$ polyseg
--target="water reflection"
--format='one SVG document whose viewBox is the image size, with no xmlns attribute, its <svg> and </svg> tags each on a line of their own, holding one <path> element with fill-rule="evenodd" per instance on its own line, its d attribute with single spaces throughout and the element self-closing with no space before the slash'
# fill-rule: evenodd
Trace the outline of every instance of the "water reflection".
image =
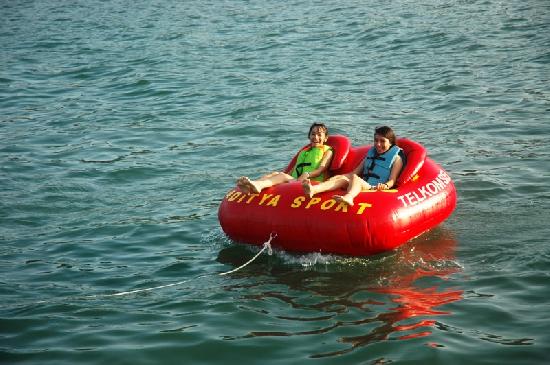
<svg viewBox="0 0 550 365">
<path fill-rule="evenodd" d="M 452 314 L 444 305 L 462 299 L 463 290 L 448 287 L 448 277 L 461 269 L 454 259 L 456 242 L 451 233 L 440 228 L 394 252 L 371 258 L 347 258 L 315 255 L 293 256 L 281 253 L 274 258 L 264 258 L 262 262 L 235 274 L 235 278 L 249 279 L 244 291 L 242 285 L 232 285 L 225 289 L 242 292 L 243 298 L 253 303 L 250 308 L 263 304 L 261 311 L 271 318 L 283 319 L 272 326 L 273 330 L 253 330 L 242 336 L 226 336 L 226 340 L 278 336 L 335 336 L 335 340 L 348 346 L 332 351 L 314 354 L 310 357 L 327 357 L 343 354 L 373 343 L 390 340 L 401 340 L 429 336 L 437 326 L 437 317 Z M 243 262 L 243 248 L 237 249 L 231 247 L 221 251 L 217 260 L 237 266 Z M 336 335 L 336 333 L 353 333 L 354 335 Z M 439 346 L 432 341 L 431 346 Z"/>
</svg>

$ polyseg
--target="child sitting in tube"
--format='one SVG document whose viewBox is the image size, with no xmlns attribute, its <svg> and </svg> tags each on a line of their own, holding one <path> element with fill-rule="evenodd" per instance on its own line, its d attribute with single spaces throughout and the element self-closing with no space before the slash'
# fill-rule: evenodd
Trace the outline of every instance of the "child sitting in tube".
<svg viewBox="0 0 550 365">
<path fill-rule="evenodd" d="M 256 180 L 252 180 L 245 176 L 241 177 L 237 180 L 237 185 L 243 192 L 248 193 L 252 192 L 257 193 L 266 188 L 295 180 L 302 182 L 311 180 L 323 181 L 327 178 L 327 173 L 333 153 L 332 147 L 325 145 L 328 137 L 328 128 L 322 123 L 313 123 L 310 127 L 308 137 L 311 143 L 309 147 L 299 152 L 295 165 L 289 174 L 282 172 L 273 172 L 263 176 Z"/>
<path fill-rule="evenodd" d="M 344 195 L 334 195 L 333 198 L 338 201 L 353 206 L 355 197 L 362 191 L 374 189 L 377 190 L 384 190 L 391 189 L 395 184 L 400 172 L 404 165 L 404 156 L 403 152 L 396 144 L 396 137 L 394 131 L 388 126 L 375 127 L 374 138 L 374 145 L 369 150 L 364 160 L 350 173 L 343 175 L 338 175 L 334 176 L 328 180 L 316 185 L 312 185 L 308 180 L 304 181 L 303 185 L 304 191 L 310 198 L 314 195 L 323 192 L 343 188 L 348 189 Z"/>
</svg>

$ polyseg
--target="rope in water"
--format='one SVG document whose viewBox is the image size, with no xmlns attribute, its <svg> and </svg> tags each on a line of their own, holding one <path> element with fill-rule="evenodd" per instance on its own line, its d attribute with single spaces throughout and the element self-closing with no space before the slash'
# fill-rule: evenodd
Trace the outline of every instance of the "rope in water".
<svg viewBox="0 0 550 365">
<path fill-rule="evenodd" d="M 275 234 L 272 233 L 267 241 L 263 243 L 263 247 L 254 257 L 244 264 L 234 269 L 227 272 L 220 273 L 219 275 L 225 275 L 236 272 L 237 271 L 245 267 L 254 261 L 259 255 L 263 253 L 263 251 L 267 249 L 268 251 L 268 255 L 272 256 L 272 249 L 270 244 L 273 238 L 277 236 L 276 232 Z"/>
<path fill-rule="evenodd" d="M 116 296 L 120 296 L 133 294 L 138 293 L 151 291 L 165 288 L 175 286 L 181 285 L 190 281 L 198 279 L 206 275 L 207 274 L 203 274 L 196 277 L 175 283 L 168 284 L 159 286 L 140 289 L 133 290 L 129 291 L 114 293 L 115 294 L 110 294 L 100 295 L 103 297 L 112 296 L 112 297 Z"/>
<path fill-rule="evenodd" d="M 202 274 L 202 275 L 182 281 L 174 283 L 162 285 L 154 287 L 144 288 L 110 294 L 99 295 L 102 297 L 111 297 L 127 295 L 145 292 L 166 288 L 181 285 L 193 280 L 209 275 L 210 274 Z M 248 261 L 242 265 L 232 270 L 225 272 L 219 273 L 221 276 L 230 274 L 238 271 L 247 266 L 251 263 L 258 257 L 267 249 L 268 251 L 268 255 L 272 256 L 272 248 L 270 243 L 277 235 L 276 233 L 272 233 L 267 241 L 263 243 L 263 248 L 252 258 Z"/>
<path fill-rule="evenodd" d="M 202 274 L 195 277 L 174 283 L 145 288 L 138 289 L 108 294 L 99 294 L 76 297 L 61 297 L 54 300 L 42 300 L 32 303 L 35 304 L 43 304 L 61 301 L 66 301 L 70 299 L 93 299 L 111 297 L 117 297 L 127 295 L 152 291 L 170 287 L 178 286 L 189 282 L 213 274 Z M 278 235 L 276 233 L 272 233 L 267 241 L 263 243 L 263 248 L 251 259 L 242 265 L 230 271 L 219 273 L 222 276 L 237 272 L 247 266 L 260 256 L 266 249 L 271 257 L 272 253 L 271 241 Z"/>
</svg>

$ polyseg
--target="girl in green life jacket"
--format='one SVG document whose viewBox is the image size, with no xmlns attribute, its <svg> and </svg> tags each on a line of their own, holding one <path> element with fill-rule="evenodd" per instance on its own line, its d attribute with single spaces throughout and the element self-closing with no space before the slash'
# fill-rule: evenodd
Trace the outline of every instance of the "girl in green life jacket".
<svg viewBox="0 0 550 365">
<path fill-rule="evenodd" d="M 295 180 L 302 182 L 310 180 L 323 181 L 327 178 L 328 171 L 333 153 L 333 149 L 325 144 L 328 137 L 328 128 L 322 123 L 314 123 L 310 126 L 308 137 L 310 141 L 310 145 L 299 152 L 295 165 L 292 169 L 290 174 L 283 172 L 273 172 L 263 176 L 256 180 L 252 180 L 247 177 L 240 177 L 237 181 L 237 186 L 243 191 L 247 193 L 257 193 L 266 188 L 283 183 L 286 183 Z"/>
<path fill-rule="evenodd" d="M 404 164 L 404 156 L 403 152 L 396 144 L 396 137 L 394 131 L 388 126 L 375 127 L 374 140 L 374 144 L 368 152 L 365 158 L 351 173 L 343 175 L 337 175 L 322 183 L 313 185 L 306 181 L 303 184 L 304 191 L 310 198 L 314 195 L 321 192 L 343 188 L 347 189 L 345 195 L 334 195 L 333 198 L 337 201 L 353 206 L 355 197 L 363 190 L 385 190 L 390 189 L 394 186 Z"/>
</svg>

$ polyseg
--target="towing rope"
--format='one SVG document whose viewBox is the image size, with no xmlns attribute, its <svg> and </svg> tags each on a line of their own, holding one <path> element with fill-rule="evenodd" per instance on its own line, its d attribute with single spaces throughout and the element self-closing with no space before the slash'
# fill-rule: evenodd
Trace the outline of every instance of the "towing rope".
<svg viewBox="0 0 550 365">
<path fill-rule="evenodd" d="M 272 256 L 272 248 L 270 242 L 271 244 L 272 239 L 276 237 L 277 235 L 276 233 L 272 233 L 267 241 L 263 243 L 263 247 L 254 257 L 244 264 L 234 269 L 227 272 L 220 273 L 219 275 L 227 275 L 231 273 L 233 273 L 245 267 L 251 263 L 261 254 L 267 249 L 268 251 L 268 255 Z"/>
</svg>

